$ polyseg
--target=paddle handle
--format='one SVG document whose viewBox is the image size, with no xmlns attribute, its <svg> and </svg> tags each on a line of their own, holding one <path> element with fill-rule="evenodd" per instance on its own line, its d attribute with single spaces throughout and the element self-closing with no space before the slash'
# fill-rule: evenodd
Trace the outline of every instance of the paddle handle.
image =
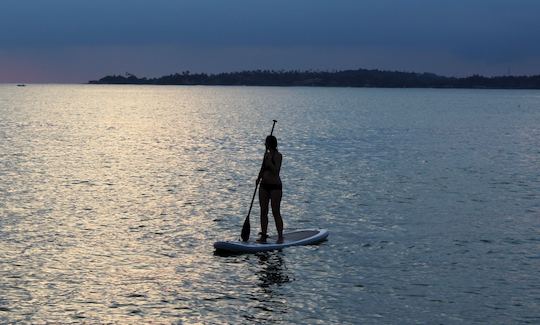
<svg viewBox="0 0 540 325">
<path fill-rule="evenodd" d="M 277 123 L 277 120 L 273 120 L 273 124 L 270 135 L 273 135 L 274 128 L 276 123 Z"/>
</svg>

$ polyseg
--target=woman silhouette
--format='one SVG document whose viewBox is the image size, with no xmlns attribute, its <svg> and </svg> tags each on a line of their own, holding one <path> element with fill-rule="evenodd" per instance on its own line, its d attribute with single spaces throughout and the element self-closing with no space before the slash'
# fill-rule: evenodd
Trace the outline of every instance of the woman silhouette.
<svg viewBox="0 0 540 325">
<path fill-rule="evenodd" d="M 282 161 L 282 155 L 277 149 L 277 140 L 275 136 L 267 136 L 265 143 L 266 151 L 261 169 L 256 182 L 258 185 L 260 181 L 259 195 L 259 199 L 261 216 L 260 217 L 261 227 L 260 238 L 256 241 L 261 242 L 266 242 L 267 235 L 268 221 L 269 203 L 271 203 L 272 213 L 275 221 L 278 234 L 278 243 L 283 242 L 283 221 L 280 212 L 280 204 L 282 196 L 282 183 L 279 175 Z"/>
</svg>

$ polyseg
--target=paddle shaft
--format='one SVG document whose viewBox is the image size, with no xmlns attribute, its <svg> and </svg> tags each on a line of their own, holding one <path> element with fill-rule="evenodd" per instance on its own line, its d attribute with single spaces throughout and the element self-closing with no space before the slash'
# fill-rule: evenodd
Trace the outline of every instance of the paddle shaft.
<svg viewBox="0 0 540 325">
<path fill-rule="evenodd" d="M 260 182 L 256 182 L 256 186 L 252 196 L 252 200 L 251 201 L 249 210 L 243 227 L 241 236 L 244 241 L 247 241 L 249 238 L 249 227 L 250 227 L 249 223 L 249 219 L 252 208 L 257 191 L 259 183 Z M 274 128 L 277 121 L 273 119 L 273 124 L 270 135 L 273 135 Z M 263 159 L 261 167 L 261 171 L 264 167 L 264 159 L 266 155 L 266 150 Z"/>
</svg>

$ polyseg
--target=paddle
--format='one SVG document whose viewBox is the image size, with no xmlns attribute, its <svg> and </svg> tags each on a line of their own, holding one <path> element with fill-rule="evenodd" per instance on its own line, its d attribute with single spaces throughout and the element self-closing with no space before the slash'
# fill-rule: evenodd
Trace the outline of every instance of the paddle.
<svg viewBox="0 0 540 325">
<path fill-rule="evenodd" d="M 250 236 L 250 215 L 254 201 L 258 186 L 258 182 L 257 181 L 256 185 L 252 198 L 249 210 L 246 218 L 243 225 L 241 233 L 241 237 L 244 242 L 248 241 Z M 273 119 L 273 124 L 272 129 L 270 135 L 273 135 L 274 128 L 277 121 Z M 264 158 L 263 156 L 263 161 L 261 166 L 261 170 L 264 166 Z M 266 152 L 265 150 L 265 154 L 266 156 Z"/>
</svg>

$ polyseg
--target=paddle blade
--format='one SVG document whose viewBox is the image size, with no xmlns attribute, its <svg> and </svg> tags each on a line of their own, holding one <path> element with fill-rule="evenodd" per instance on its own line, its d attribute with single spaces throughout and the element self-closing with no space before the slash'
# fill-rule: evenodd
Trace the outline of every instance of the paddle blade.
<svg viewBox="0 0 540 325">
<path fill-rule="evenodd" d="M 250 234 L 250 226 L 249 215 L 245 220 L 245 221 L 242 228 L 241 235 L 241 239 L 245 242 L 249 240 Z"/>
</svg>

